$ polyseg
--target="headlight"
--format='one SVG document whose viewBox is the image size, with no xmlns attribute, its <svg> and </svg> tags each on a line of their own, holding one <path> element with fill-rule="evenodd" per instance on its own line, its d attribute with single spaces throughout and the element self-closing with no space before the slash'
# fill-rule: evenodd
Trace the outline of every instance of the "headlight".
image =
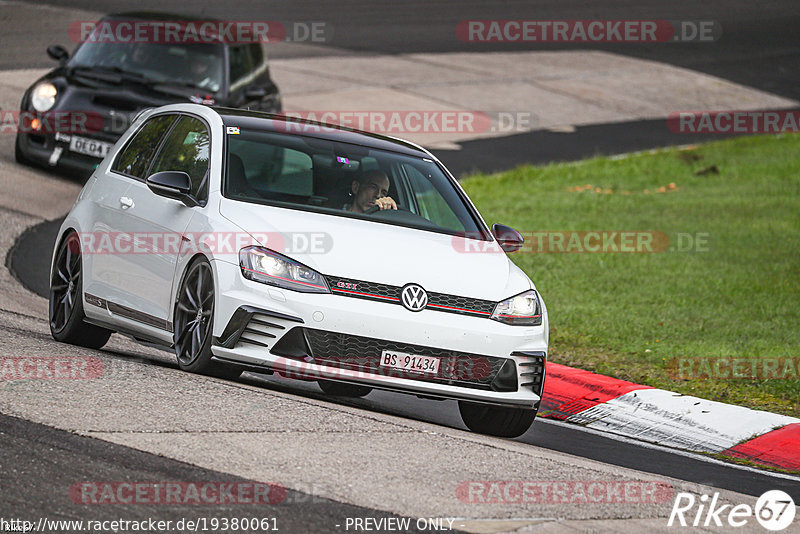
<svg viewBox="0 0 800 534">
<path fill-rule="evenodd" d="M 542 324 L 542 315 L 541 306 L 536 290 L 529 290 L 521 294 L 510 298 L 497 304 L 491 317 L 493 319 L 508 324 L 512 325 L 533 326 Z"/>
<path fill-rule="evenodd" d="M 244 277 L 250 280 L 301 292 L 312 293 L 330 293 L 329 287 L 323 276 L 314 270 L 287 257 L 265 248 L 252 246 L 241 249 L 239 255 L 241 272 Z"/>
<path fill-rule="evenodd" d="M 35 86 L 31 94 L 31 104 L 36 111 L 43 112 L 47 111 L 52 108 L 55 102 L 57 94 L 57 89 L 51 82 L 41 82 Z"/>
</svg>

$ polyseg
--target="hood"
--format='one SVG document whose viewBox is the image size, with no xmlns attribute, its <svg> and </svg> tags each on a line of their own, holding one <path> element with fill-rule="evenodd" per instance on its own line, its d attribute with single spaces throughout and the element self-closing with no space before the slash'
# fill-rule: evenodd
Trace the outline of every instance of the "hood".
<svg viewBox="0 0 800 534">
<path fill-rule="evenodd" d="M 139 83 L 121 80 L 115 82 L 113 74 L 107 75 L 108 80 L 80 74 L 64 67 L 60 67 L 38 81 L 48 80 L 55 85 L 61 93 L 52 111 L 78 110 L 89 113 L 93 122 L 95 117 L 102 119 L 101 136 L 117 138 L 124 133 L 136 115 L 143 109 L 181 102 L 214 103 L 213 95 L 189 87 L 177 87 L 153 83 Z"/>
<path fill-rule="evenodd" d="M 286 255 L 324 274 L 353 279 L 402 286 L 408 283 L 417 283 L 428 291 L 496 301 L 502 300 L 532 287 L 531 280 L 508 259 L 505 253 L 494 248 L 493 243 L 478 241 L 481 246 L 490 245 L 490 251 L 472 251 L 475 247 L 465 247 L 465 240 L 454 236 L 382 223 L 303 211 L 252 204 L 225 199 L 220 206 L 221 215 L 256 239 L 261 244 Z"/>
</svg>

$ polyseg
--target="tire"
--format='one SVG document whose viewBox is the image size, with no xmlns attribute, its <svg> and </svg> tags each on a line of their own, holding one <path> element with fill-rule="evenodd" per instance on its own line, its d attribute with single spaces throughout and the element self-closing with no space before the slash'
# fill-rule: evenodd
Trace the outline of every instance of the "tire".
<svg viewBox="0 0 800 534">
<path fill-rule="evenodd" d="M 243 370 L 235 366 L 212 361 L 211 345 L 214 313 L 214 287 L 213 272 L 209 263 L 205 258 L 199 258 L 189 265 L 180 287 L 176 304 L 173 339 L 178 364 L 181 369 L 188 372 L 203 374 L 225 379 L 234 379 L 240 376 Z"/>
<path fill-rule="evenodd" d="M 530 428 L 537 414 L 537 410 L 531 409 L 509 408 L 459 401 L 459 409 L 463 423 L 473 432 L 495 436 L 511 438 L 521 436 Z"/>
<path fill-rule="evenodd" d="M 371 387 L 336 382 L 325 380 L 318 380 L 318 384 L 324 393 L 333 396 L 355 398 L 364 397 L 372 391 Z"/>
<path fill-rule="evenodd" d="M 57 252 L 50 283 L 49 300 L 49 322 L 52 337 L 60 342 L 96 349 L 103 347 L 107 343 L 112 331 L 86 323 L 83 306 L 81 249 L 78 235 L 72 231 L 62 242 Z"/>
</svg>

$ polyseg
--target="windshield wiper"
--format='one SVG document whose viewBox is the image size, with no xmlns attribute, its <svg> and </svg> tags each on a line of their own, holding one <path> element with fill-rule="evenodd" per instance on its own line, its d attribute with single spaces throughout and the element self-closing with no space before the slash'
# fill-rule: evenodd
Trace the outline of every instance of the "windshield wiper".
<svg viewBox="0 0 800 534">
<path fill-rule="evenodd" d="M 156 82 L 160 85 L 178 86 L 202 90 L 208 93 L 214 93 L 216 92 L 205 86 L 200 85 L 194 82 L 187 81 L 181 80 L 166 80 L 164 81 Z"/>
<path fill-rule="evenodd" d="M 117 66 L 92 66 L 80 65 L 69 68 L 71 73 L 77 71 L 82 75 L 89 75 L 98 79 L 107 80 L 111 81 L 101 74 L 110 73 L 119 76 L 113 80 L 119 82 L 123 80 L 133 81 L 148 85 L 160 82 L 138 72 L 127 70 Z"/>
<path fill-rule="evenodd" d="M 97 69 L 93 67 L 85 66 L 75 66 L 67 68 L 67 74 L 71 76 L 76 74 L 85 77 L 109 82 L 118 83 L 122 81 L 122 78 L 118 75 L 114 75 L 107 71 Z M 112 74 L 112 76 L 108 75 Z"/>
<path fill-rule="evenodd" d="M 100 67 L 101 69 L 110 71 L 120 75 L 124 78 L 130 80 L 138 81 L 142 83 L 157 83 L 157 81 L 139 72 L 127 70 L 117 66 L 112 67 Z"/>
</svg>

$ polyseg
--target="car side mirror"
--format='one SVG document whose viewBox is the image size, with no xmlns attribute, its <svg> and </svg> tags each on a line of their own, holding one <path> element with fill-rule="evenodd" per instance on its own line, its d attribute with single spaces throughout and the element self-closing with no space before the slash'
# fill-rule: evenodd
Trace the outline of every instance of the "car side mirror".
<svg viewBox="0 0 800 534">
<path fill-rule="evenodd" d="M 514 252 L 520 249 L 524 243 L 524 237 L 516 230 L 503 224 L 494 224 L 492 227 L 492 233 L 502 250 L 506 252 Z"/>
<path fill-rule="evenodd" d="M 186 172 L 178 171 L 162 171 L 154 174 L 147 178 L 146 184 L 151 191 L 160 196 L 177 200 L 189 207 L 197 206 L 198 203 L 191 194 L 191 181 L 189 176 Z"/>
<path fill-rule="evenodd" d="M 59 45 L 50 45 L 46 50 L 49 57 L 62 63 L 63 63 L 69 58 L 69 54 L 66 49 Z"/>
<path fill-rule="evenodd" d="M 267 91 L 264 87 L 256 86 L 250 86 L 245 89 L 244 95 L 247 100 L 259 100 L 263 98 L 267 95 Z"/>
</svg>

